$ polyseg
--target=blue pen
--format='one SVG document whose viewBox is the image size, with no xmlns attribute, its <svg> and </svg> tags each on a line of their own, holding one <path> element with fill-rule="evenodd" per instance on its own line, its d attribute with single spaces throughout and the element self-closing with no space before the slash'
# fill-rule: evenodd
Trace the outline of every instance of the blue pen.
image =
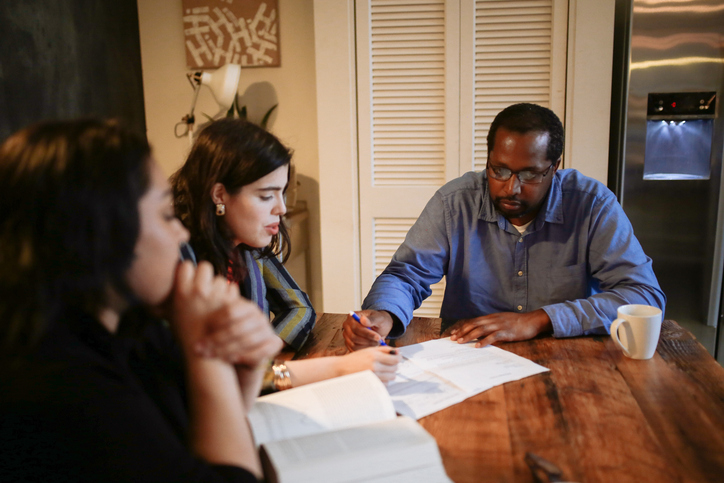
<svg viewBox="0 0 724 483">
<path fill-rule="evenodd" d="M 360 318 L 354 311 L 350 311 L 349 314 L 351 316 L 362 326 Z M 385 346 L 387 346 L 383 339 L 380 339 L 380 345 Z M 369 330 L 371 330 L 373 329 L 369 327 L 365 327 Z"/>
</svg>

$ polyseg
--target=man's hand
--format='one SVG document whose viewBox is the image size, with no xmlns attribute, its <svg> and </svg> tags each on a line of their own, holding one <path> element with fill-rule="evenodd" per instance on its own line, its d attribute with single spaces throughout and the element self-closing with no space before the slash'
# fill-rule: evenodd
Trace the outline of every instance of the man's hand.
<svg viewBox="0 0 724 483">
<path fill-rule="evenodd" d="M 362 322 L 355 321 L 353 317 L 348 315 L 343 325 L 343 334 L 347 348 L 351 351 L 362 349 L 368 347 L 372 347 L 379 346 L 381 340 L 385 338 L 391 330 L 393 325 L 393 320 L 391 315 L 385 311 L 364 310 L 357 312 Z"/>
<path fill-rule="evenodd" d="M 503 312 L 470 319 L 466 319 L 459 321 L 451 332 L 451 340 L 461 343 L 465 343 L 475 339 L 479 340 L 474 347 L 482 347 L 502 341 L 518 341 L 530 339 L 544 332 L 552 331 L 552 325 L 550 319 L 544 310 L 539 309 L 532 312 L 524 313 Z"/>
</svg>

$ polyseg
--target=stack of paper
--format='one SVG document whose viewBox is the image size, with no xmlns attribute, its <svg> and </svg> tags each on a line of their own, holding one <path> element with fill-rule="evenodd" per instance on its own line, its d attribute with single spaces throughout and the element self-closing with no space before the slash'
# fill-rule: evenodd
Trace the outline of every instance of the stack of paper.
<svg viewBox="0 0 724 483">
<path fill-rule="evenodd" d="M 397 412 L 412 418 L 418 419 L 455 404 L 493 387 L 507 382 L 514 381 L 550 370 L 529 360 L 494 346 L 475 348 L 474 343 L 460 344 L 445 338 L 398 348 L 404 359 L 399 365 L 396 379 L 388 384 L 387 388 Z"/>
</svg>

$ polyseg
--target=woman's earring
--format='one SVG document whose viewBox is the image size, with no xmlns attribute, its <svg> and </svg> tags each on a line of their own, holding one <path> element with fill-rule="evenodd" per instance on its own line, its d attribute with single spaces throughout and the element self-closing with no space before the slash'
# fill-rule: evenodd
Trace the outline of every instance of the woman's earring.
<svg viewBox="0 0 724 483">
<path fill-rule="evenodd" d="M 216 206 L 216 215 L 219 216 L 224 216 L 226 211 L 226 209 L 225 204 L 221 203 L 217 203 Z"/>
</svg>

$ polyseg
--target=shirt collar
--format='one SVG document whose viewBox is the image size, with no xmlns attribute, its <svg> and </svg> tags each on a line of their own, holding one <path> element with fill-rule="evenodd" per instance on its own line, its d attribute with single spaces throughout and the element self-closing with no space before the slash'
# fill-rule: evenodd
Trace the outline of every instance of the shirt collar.
<svg viewBox="0 0 724 483">
<path fill-rule="evenodd" d="M 561 180 L 560 172 L 557 169 L 553 176 L 553 178 L 549 192 L 539 213 L 536 218 L 542 218 L 545 222 L 561 224 L 564 222 Z"/>
<path fill-rule="evenodd" d="M 537 228 L 541 227 L 537 220 L 544 220 L 544 222 L 555 223 L 560 224 L 564 222 L 562 202 L 562 192 L 560 174 L 558 170 L 554 173 L 551 185 L 540 211 L 533 224 Z M 501 224 L 505 227 L 504 217 L 496 209 L 489 194 L 489 190 L 487 176 L 487 170 L 483 170 L 479 179 L 481 186 L 481 206 L 479 216 L 482 220 Z"/>
</svg>

